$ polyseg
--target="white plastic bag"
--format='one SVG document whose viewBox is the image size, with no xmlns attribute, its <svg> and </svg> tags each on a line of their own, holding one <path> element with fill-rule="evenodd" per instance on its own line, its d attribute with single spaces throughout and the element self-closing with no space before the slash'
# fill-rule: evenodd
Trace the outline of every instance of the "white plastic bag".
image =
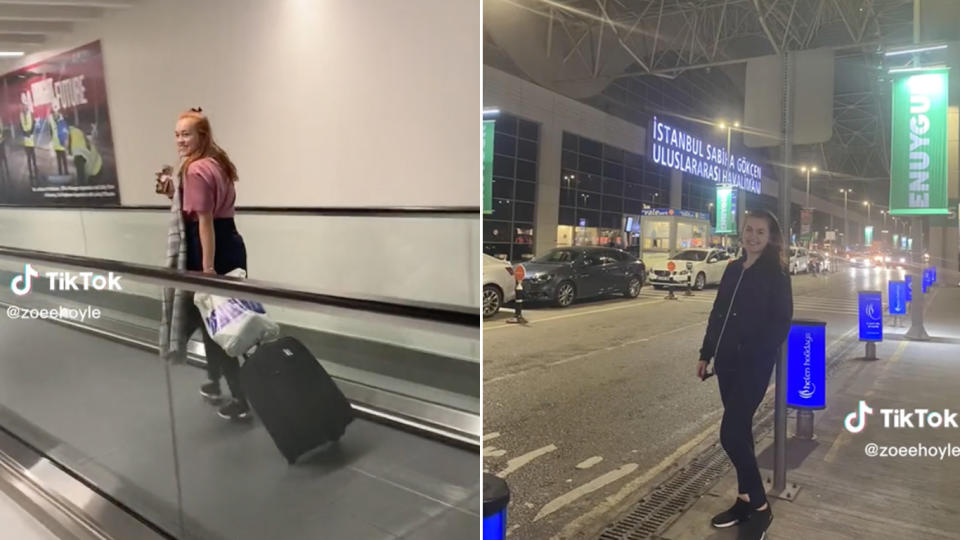
<svg viewBox="0 0 960 540">
<path fill-rule="evenodd" d="M 279 335 L 279 326 L 267 317 L 263 306 L 258 302 L 224 297 L 198 291 L 194 296 L 194 302 L 200 313 L 205 327 L 213 340 L 223 348 L 227 355 L 240 358 L 252 348 L 262 343 L 277 339 Z M 227 276 L 245 278 L 245 270 L 238 268 L 226 274 Z"/>
</svg>

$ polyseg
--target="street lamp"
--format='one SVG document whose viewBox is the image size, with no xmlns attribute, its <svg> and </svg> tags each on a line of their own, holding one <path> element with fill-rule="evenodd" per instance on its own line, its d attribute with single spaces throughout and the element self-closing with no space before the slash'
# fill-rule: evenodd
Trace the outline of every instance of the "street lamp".
<svg viewBox="0 0 960 540">
<path fill-rule="evenodd" d="M 718 125 L 719 128 L 726 130 L 726 153 L 728 157 L 730 153 L 731 139 L 731 133 L 733 129 L 741 127 L 738 121 L 733 122 L 733 124 L 728 124 L 724 121 L 720 121 Z"/>
<path fill-rule="evenodd" d="M 871 205 L 870 201 L 866 200 L 864 202 L 863 200 L 863 205 L 867 207 L 868 211 L 868 225 L 871 224 L 871 220 L 870 215 Z"/>
<path fill-rule="evenodd" d="M 810 208 L 810 173 L 816 173 L 818 169 L 815 167 L 809 167 L 803 166 L 800 170 L 806 174 L 806 208 Z"/>
<path fill-rule="evenodd" d="M 848 223 L 848 215 L 847 211 L 848 199 L 848 195 L 854 191 L 850 189 L 840 189 L 839 191 L 844 194 L 844 248 L 848 247 L 849 230 Z"/>
</svg>

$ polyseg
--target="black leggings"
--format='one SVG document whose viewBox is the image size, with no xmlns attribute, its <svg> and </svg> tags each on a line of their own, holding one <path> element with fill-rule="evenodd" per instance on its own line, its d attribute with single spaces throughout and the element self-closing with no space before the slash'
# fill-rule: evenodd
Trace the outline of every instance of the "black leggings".
<svg viewBox="0 0 960 540">
<path fill-rule="evenodd" d="M 223 376 L 226 380 L 232 394 L 237 400 L 245 402 L 245 395 L 239 382 L 239 359 L 230 356 L 209 336 L 198 309 L 193 305 L 191 310 L 189 332 L 196 328 L 195 324 L 199 324 L 202 332 L 207 362 L 207 373 L 210 380 L 216 382 Z M 218 218 L 213 221 L 215 240 L 215 259 L 214 263 L 216 274 L 223 275 L 237 268 L 246 269 L 246 253 L 245 246 L 232 218 Z M 199 224 L 195 221 L 185 223 L 187 246 L 187 270 L 202 271 L 202 249 L 199 236 Z"/>
<path fill-rule="evenodd" d="M 238 359 L 227 355 L 223 348 L 212 339 L 203 323 L 199 309 L 191 303 L 188 319 L 187 333 L 191 333 L 199 325 L 204 345 L 206 361 L 206 368 L 208 379 L 213 382 L 219 382 L 221 376 L 225 378 L 228 386 L 234 398 L 242 402 L 246 402 L 245 394 L 239 380 L 239 373 L 240 365 Z"/>
<path fill-rule="evenodd" d="M 736 469 L 740 494 L 749 494 L 751 506 L 757 508 L 766 503 L 765 490 L 756 459 L 752 429 L 753 417 L 766 392 L 770 380 L 771 369 L 761 370 L 729 371 L 717 371 L 718 382 L 724 409 L 720 432 L 721 444 Z"/>
</svg>

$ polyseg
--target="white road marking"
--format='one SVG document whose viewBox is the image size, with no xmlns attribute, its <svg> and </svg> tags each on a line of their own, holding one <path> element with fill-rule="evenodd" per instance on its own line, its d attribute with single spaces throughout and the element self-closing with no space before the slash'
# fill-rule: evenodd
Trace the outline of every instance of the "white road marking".
<svg viewBox="0 0 960 540">
<path fill-rule="evenodd" d="M 639 343 L 644 342 L 681 331 L 694 326 L 705 325 L 706 320 L 686 325 L 668 331 L 642 338 L 637 339 L 576 355 L 545 364 L 537 364 L 521 370 L 484 380 L 483 385 L 491 384 L 516 377 L 527 373 L 534 370 L 557 366 L 585 358 L 595 354 L 607 352 Z"/>
<path fill-rule="evenodd" d="M 582 528 L 584 524 L 593 522 L 612 509 L 618 503 L 644 487 L 649 481 L 671 465 L 677 460 L 708 437 L 715 434 L 719 427 L 720 421 L 718 420 L 695 437 L 678 448 L 671 454 L 662 460 L 655 466 L 647 470 L 639 477 L 626 484 L 621 490 L 598 503 L 588 512 L 578 517 L 564 527 L 553 539 L 562 539 L 575 537 L 576 532 Z M 719 410 L 715 413 L 723 412 Z"/>
<path fill-rule="evenodd" d="M 656 301 L 629 303 L 630 304 L 592 310 L 586 311 L 579 311 L 572 313 L 539 319 L 530 319 L 530 325 L 539 324 L 544 322 L 582 316 L 598 313 L 626 309 L 639 307 L 661 303 L 664 300 L 654 300 Z M 503 324 L 501 325 L 492 325 L 483 327 L 483 332 L 505 328 L 523 326 L 514 324 Z"/>
<path fill-rule="evenodd" d="M 506 468 L 496 475 L 502 479 L 541 456 L 554 451 L 558 449 L 554 444 L 550 444 L 550 445 L 537 449 L 512 459 L 508 460 Z"/>
<path fill-rule="evenodd" d="M 500 432 L 495 432 L 484 435 L 482 440 L 485 442 L 496 438 L 500 436 Z"/>
<path fill-rule="evenodd" d="M 631 463 L 623 466 L 617 469 L 604 474 L 587 483 L 580 486 L 554 499 L 546 504 L 534 518 L 533 521 L 535 522 L 586 495 L 620 479 L 633 472 L 638 468 L 638 464 Z"/>
<path fill-rule="evenodd" d="M 506 454 L 506 450 L 500 449 L 490 446 L 483 448 L 483 457 L 500 457 Z"/>
<path fill-rule="evenodd" d="M 576 465 L 576 468 L 583 470 L 588 469 L 599 463 L 604 459 L 600 456 L 591 457 Z"/>
</svg>

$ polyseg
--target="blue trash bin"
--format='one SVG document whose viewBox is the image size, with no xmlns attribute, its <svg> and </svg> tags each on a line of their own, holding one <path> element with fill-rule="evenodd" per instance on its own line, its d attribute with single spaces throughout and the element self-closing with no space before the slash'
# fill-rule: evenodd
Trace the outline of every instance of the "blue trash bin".
<svg viewBox="0 0 960 540">
<path fill-rule="evenodd" d="M 506 536 L 507 518 L 507 508 L 510 498 L 509 488 L 504 480 L 492 474 L 484 473 L 483 478 L 483 515 L 482 540 L 504 540 Z"/>
</svg>

